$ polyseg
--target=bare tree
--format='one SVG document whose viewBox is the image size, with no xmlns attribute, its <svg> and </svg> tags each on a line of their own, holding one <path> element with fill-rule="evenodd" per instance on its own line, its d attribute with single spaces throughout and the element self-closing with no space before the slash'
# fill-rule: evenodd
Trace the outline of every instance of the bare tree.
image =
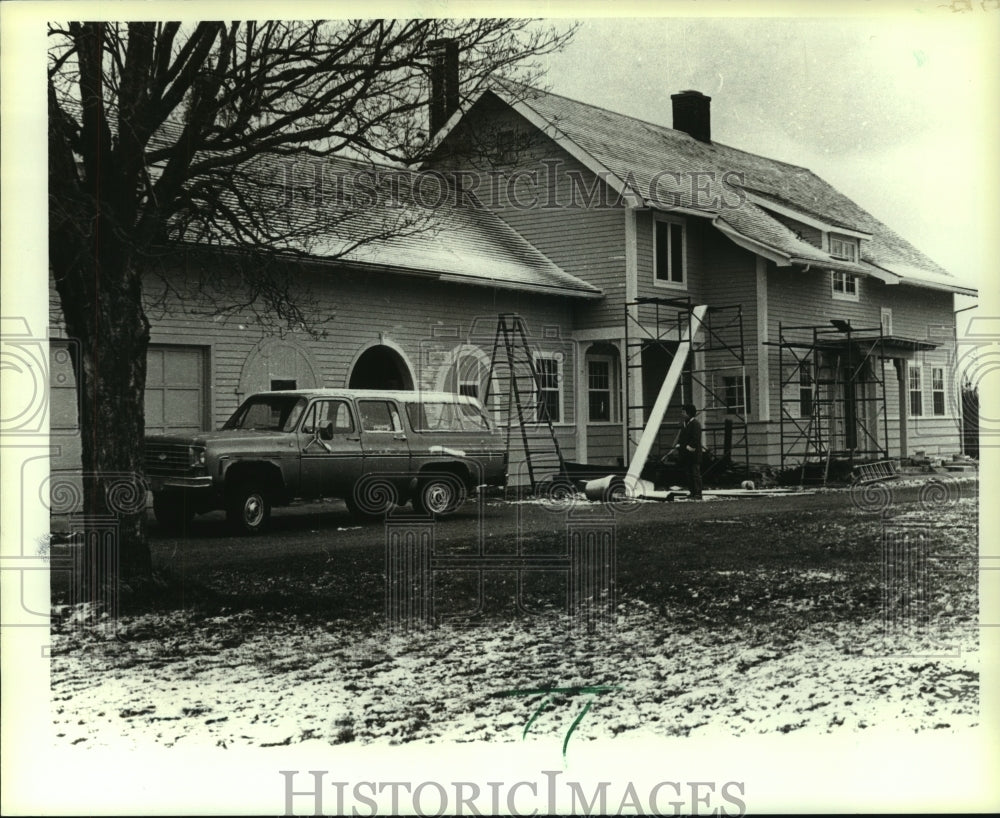
<svg viewBox="0 0 1000 818">
<path fill-rule="evenodd" d="M 471 97 L 492 82 L 514 79 L 532 83 L 542 72 L 537 58 L 561 49 L 573 33 L 519 19 L 304 22 L 158 23 L 78 22 L 49 26 L 48 108 L 49 122 L 49 261 L 68 335 L 78 343 L 77 384 L 84 475 L 84 507 L 88 516 L 109 512 L 109 474 L 143 473 L 145 359 L 151 326 L 144 306 L 143 273 L 178 242 L 254 255 L 238 277 L 242 303 L 291 323 L 302 320 L 287 272 L 259 260 L 309 253 L 308 239 L 321 226 L 283 203 L 281 191 L 259 183 L 274 176 L 267 164 L 283 159 L 345 156 L 398 163 L 419 160 L 427 145 L 428 76 L 445 40 L 457 42 L 464 96 Z M 120 577 L 139 585 L 152 575 L 142 508 L 119 513 Z M 349 208 L 324 210 L 324 219 L 344 220 L 356 215 Z M 384 224 L 371 234 L 384 236 Z"/>
</svg>

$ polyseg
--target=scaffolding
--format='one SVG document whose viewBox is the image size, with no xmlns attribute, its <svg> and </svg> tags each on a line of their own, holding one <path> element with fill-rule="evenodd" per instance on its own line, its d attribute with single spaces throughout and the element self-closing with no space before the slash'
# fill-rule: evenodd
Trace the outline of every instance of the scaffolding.
<svg viewBox="0 0 1000 818">
<path fill-rule="evenodd" d="M 845 463 L 851 472 L 860 464 L 888 460 L 888 433 L 882 328 L 854 328 L 846 321 L 832 321 L 826 325 L 787 326 L 779 323 L 777 347 L 779 352 L 781 469 L 801 467 L 801 482 L 828 482 L 832 462 Z"/>
<path fill-rule="evenodd" d="M 703 441 L 706 448 L 749 470 L 749 442 L 747 421 L 751 396 L 747 374 L 742 305 L 707 306 L 700 332 L 691 332 L 694 305 L 690 298 L 641 297 L 625 304 L 625 420 L 626 456 L 631 459 L 662 382 L 645 380 L 642 371 L 645 362 L 647 373 L 654 374 L 659 364 L 670 361 L 679 343 L 684 340 L 691 342 L 691 352 L 680 383 L 679 399 L 672 400 L 672 405 L 695 403 L 702 415 Z M 676 439 L 676 426 L 668 421 L 663 426 L 649 457 L 650 462 L 668 455 Z M 633 393 L 637 369 L 643 394 L 637 402 Z"/>
</svg>

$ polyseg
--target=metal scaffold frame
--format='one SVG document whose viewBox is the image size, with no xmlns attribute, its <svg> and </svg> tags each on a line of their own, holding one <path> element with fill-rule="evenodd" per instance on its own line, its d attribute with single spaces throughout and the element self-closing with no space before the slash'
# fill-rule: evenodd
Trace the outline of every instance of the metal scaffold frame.
<svg viewBox="0 0 1000 818">
<path fill-rule="evenodd" d="M 688 341 L 691 345 L 691 362 L 680 381 L 680 403 L 694 402 L 692 393 L 700 389 L 704 398 L 698 408 L 702 416 L 703 438 L 706 448 L 718 453 L 728 452 L 733 463 L 742 463 L 748 470 L 750 457 L 747 417 L 750 395 L 748 387 L 742 305 L 707 306 L 699 331 L 692 333 L 694 305 L 689 297 L 677 298 L 641 297 L 625 303 L 625 399 L 626 455 L 630 460 L 646 424 L 647 413 L 653 406 L 633 402 L 633 370 L 641 370 L 643 351 L 658 348 L 671 358 L 679 342 Z M 662 443 L 652 456 L 664 456 Z M 712 365 L 702 366 L 697 362 L 707 362 Z"/>
<path fill-rule="evenodd" d="M 860 463 L 888 460 L 888 433 L 882 328 L 852 328 L 848 322 L 827 325 L 779 326 L 779 350 L 781 469 L 801 466 L 803 482 L 808 465 L 822 464 L 822 483 L 828 480 L 831 460 L 847 461 L 851 471 Z"/>
</svg>

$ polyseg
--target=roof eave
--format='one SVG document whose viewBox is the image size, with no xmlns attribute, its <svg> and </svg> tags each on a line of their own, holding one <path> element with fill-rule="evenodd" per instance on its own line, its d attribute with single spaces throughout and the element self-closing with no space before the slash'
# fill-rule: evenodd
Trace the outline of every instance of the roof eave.
<svg viewBox="0 0 1000 818">
<path fill-rule="evenodd" d="M 865 261 L 868 266 L 884 272 L 892 280 L 886 279 L 887 284 L 917 287 L 977 297 L 979 293 L 977 288 L 968 287 L 957 282 L 939 281 L 931 281 L 909 277 L 895 272 L 887 268 L 870 261 Z"/>
<path fill-rule="evenodd" d="M 779 266 L 789 266 L 794 262 L 789 255 L 749 237 L 738 231 L 720 217 L 716 216 L 712 222 L 714 226 L 736 244 L 755 254 L 772 261 Z"/>
<path fill-rule="evenodd" d="M 749 201 L 764 209 L 769 210 L 825 232 L 831 232 L 849 236 L 863 240 L 869 240 L 873 239 L 873 234 L 853 228 L 837 225 L 787 205 L 776 202 L 769 198 L 754 193 L 743 187 L 743 190 Z"/>
<path fill-rule="evenodd" d="M 428 279 L 448 283 L 458 283 L 467 285 L 552 295 L 556 296 L 581 298 L 597 300 L 604 297 L 603 291 L 594 287 L 587 289 L 561 285 L 520 282 L 496 278 L 486 279 L 459 273 L 417 268 L 363 260 L 346 258 L 326 259 L 322 257 L 311 257 L 310 260 L 325 266 L 356 268 L 382 273 Z"/>
</svg>

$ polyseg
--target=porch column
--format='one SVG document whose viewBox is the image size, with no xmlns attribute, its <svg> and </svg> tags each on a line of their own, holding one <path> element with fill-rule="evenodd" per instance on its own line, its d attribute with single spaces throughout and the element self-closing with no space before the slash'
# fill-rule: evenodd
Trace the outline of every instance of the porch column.
<svg viewBox="0 0 1000 818">
<path fill-rule="evenodd" d="M 907 377 L 907 360 L 902 358 L 894 358 L 893 363 L 897 373 L 899 416 L 899 422 L 900 458 L 908 457 L 907 429 L 908 423 L 908 400 Z"/>
<path fill-rule="evenodd" d="M 625 253 L 625 302 L 634 302 L 638 295 L 638 249 L 636 204 L 627 201 L 624 213 Z M 628 351 L 622 338 L 622 355 L 623 367 L 621 373 L 621 380 L 623 387 L 627 379 L 631 394 L 624 397 L 621 414 L 623 419 L 622 432 L 624 464 L 631 463 L 631 455 L 628 428 L 631 422 L 626 406 L 641 407 L 643 391 L 642 372 L 641 366 L 631 370 L 631 374 L 626 375 Z M 631 307 L 629 316 L 625 320 L 627 334 L 631 331 L 626 325 L 633 319 L 633 327 L 638 327 L 637 319 L 638 307 Z"/>
</svg>

